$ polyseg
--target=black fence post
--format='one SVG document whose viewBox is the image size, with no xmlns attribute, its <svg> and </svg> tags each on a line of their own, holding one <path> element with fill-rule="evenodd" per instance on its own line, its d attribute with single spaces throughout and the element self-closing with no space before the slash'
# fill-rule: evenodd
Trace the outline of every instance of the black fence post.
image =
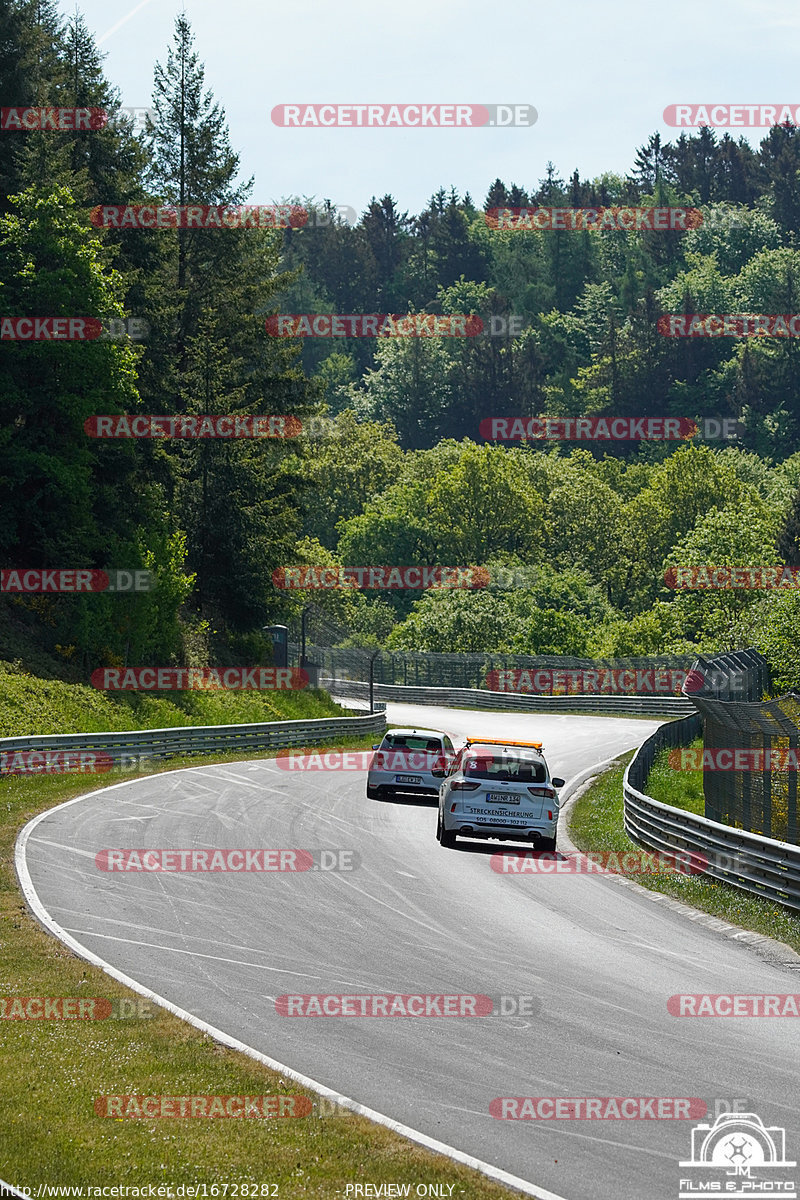
<svg viewBox="0 0 800 1200">
<path fill-rule="evenodd" d="M 374 713 L 374 664 L 380 653 L 380 649 L 371 655 L 369 665 L 369 698 L 370 714 Z"/>
<path fill-rule="evenodd" d="M 306 619 L 311 606 L 305 606 L 302 611 L 301 616 L 301 642 L 300 667 L 302 670 L 306 664 Z"/>
</svg>

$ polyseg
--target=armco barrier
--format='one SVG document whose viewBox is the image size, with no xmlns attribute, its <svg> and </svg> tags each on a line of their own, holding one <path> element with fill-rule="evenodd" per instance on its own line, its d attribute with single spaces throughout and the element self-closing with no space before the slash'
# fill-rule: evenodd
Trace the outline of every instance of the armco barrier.
<svg viewBox="0 0 800 1200">
<path fill-rule="evenodd" d="M 497 692 L 481 689 L 469 689 L 379 684 L 374 684 L 374 696 L 384 701 L 389 701 L 519 712 L 577 712 L 591 714 L 663 715 L 676 717 L 694 713 L 694 705 L 684 697 L 662 696 L 580 695 L 550 696 Z M 369 696 L 369 684 L 364 682 L 322 676 L 320 686 L 335 696 L 364 699 Z"/>
<path fill-rule="evenodd" d="M 747 892 L 800 910 L 800 847 L 734 828 L 659 802 L 642 792 L 656 755 L 662 748 L 688 745 L 703 732 L 699 712 L 689 717 L 662 726 L 642 744 L 626 770 L 623 783 L 625 830 L 632 839 L 646 848 L 655 851 L 685 851 L 705 856 L 709 860 L 705 874 Z"/>
<path fill-rule="evenodd" d="M 334 741 L 346 737 L 383 733 L 386 727 L 385 705 L 381 711 L 345 717 L 311 719 L 237 725 L 184 727 L 105 733 L 42 735 L 0 739 L 0 752 L 47 750 L 86 752 L 101 751 L 116 760 L 141 755 L 159 758 L 167 758 L 179 755 L 206 754 L 275 749 Z"/>
</svg>

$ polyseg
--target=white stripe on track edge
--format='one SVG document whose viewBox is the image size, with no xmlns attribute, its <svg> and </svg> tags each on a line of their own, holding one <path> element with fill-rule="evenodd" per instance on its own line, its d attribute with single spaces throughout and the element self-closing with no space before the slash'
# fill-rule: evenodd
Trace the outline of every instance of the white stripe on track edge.
<svg viewBox="0 0 800 1200">
<path fill-rule="evenodd" d="M 122 984 L 162 1007 L 221 1043 L 244 1054 L 320 1095 L 334 1100 L 344 1107 L 432 1151 L 477 1171 L 491 1179 L 539 1200 L 566 1200 L 566 1198 L 522 1179 L 400 1123 L 347 1097 L 269 1057 L 179 1007 L 119 970 L 85 947 L 62 928 L 43 906 L 34 888 L 25 857 L 27 842 L 40 821 L 64 808 L 137 781 L 127 781 L 73 798 L 39 814 L 24 826 L 17 839 L 15 850 L 15 868 L 24 897 L 35 917 L 44 928 L 69 948 L 79 957 L 98 967 Z M 176 774 L 182 771 L 207 770 L 206 766 L 180 769 L 159 774 Z"/>
<path fill-rule="evenodd" d="M 16 1197 L 20 1197 L 23 1200 L 29 1200 L 29 1197 L 24 1193 L 0 1178 L 0 1195 L 8 1194 Z"/>
</svg>

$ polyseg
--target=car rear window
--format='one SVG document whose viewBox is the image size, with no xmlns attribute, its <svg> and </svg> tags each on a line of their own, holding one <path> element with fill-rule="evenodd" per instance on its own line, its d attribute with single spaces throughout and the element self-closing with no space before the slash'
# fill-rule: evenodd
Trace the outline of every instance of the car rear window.
<svg viewBox="0 0 800 1200">
<path fill-rule="evenodd" d="M 466 758 L 464 766 L 464 774 L 468 778 L 496 781 L 531 783 L 546 783 L 547 777 L 546 769 L 543 762 L 533 756 L 511 755 L 487 755 L 473 754 Z"/>
<path fill-rule="evenodd" d="M 442 749 L 441 739 L 435 739 L 423 737 L 406 736 L 408 737 L 385 737 L 381 748 L 387 750 L 399 750 L 426 751 L 433 753 L 440 753 Z"/>
</svg>

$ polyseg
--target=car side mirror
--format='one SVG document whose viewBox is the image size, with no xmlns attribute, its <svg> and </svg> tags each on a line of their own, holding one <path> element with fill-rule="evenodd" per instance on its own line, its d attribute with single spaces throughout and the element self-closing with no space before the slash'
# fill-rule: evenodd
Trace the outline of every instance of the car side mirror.
<svg viewBox="0 0 800 1200">
<path fill-rule="evenodd" d="M 375 744 L 377 745 L 373 745 L 372 748 L 373 750 L 377 750 L 379 747 L 379 745 Z"/>
<path fill-rule="evenodd" d="M 565 785 L 565 780 L 559 777 L 555 777 L 551 779 L 551 783 L 554 788 L 559 789 Z"/>
</svg>

